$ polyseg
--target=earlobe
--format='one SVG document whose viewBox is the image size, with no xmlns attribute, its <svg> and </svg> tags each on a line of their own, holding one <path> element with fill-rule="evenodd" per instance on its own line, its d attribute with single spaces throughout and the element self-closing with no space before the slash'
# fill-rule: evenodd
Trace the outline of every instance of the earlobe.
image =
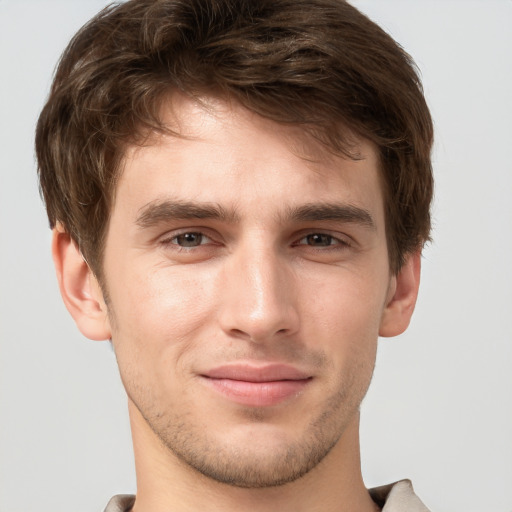
<svg viewBox="0 0 512 512">
<path fill-rule="evenodd" d="M 418 251 L 409 255 L 398 274 L 394 276 L 390 287 L 390 291 L 382 317 L 379 331 L 379 335 L 383 337 L 389 337 L 396 336 L 404 332 L 408 326 L 415 306 L 418 293 L 420 279 L 421 259 L 421 253 Z"/>
<path fill-rule="evenodd" d="M 61 295 L 66 306 L 83 335 L 92 340 L 105 340 L 111 338 L 111 333 L 107 309 L 101 290 L 96 278 L 80 252 L 76 244 L 65 230 L 59 223 L 53 230 L 52 247 L 52 253 Z"/>
</svg>

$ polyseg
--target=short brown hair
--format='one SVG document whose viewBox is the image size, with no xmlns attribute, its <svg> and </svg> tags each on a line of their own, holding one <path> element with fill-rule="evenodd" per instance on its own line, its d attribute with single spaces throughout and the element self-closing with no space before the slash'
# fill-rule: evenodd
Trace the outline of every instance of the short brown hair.
<svg viewBox="0 0 512 512">
<path fill-rule="evenodd" d="M 432 122 L 413 61 L 388 34 L 344 0 L 132 0 L 105 8 L 75 35 L 61 58 L 49 97 L 37 124 L 36 144 L 40 181 L 51 227 L 60 221 L 78 245 L 94 272 L 101 278 L 101 257 L 123 151 L 127 144 L 135 144 L 143 131 L 163 129 L 158 116 L 162 99 L 174 90 L 190 95 L 220 94 L 273 121 L 298 125 L 324 143 L 329 150 L 352 154 L 347 132 L 370 140 L 377 146 L 381 162 L 386 210 L 386 225 L 391 270 L 398 272 L 407 254 L 421 248 L 430 235 L 430 206 L 433 185 L 430 156 L 433 137 Z"/>
</svg>

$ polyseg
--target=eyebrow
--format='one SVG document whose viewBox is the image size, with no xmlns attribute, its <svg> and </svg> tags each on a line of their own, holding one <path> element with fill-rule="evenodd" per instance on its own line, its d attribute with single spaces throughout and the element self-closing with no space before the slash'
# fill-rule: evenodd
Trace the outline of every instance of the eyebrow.
<svg viewBox="0 0 512 512">
<path fill-rule="evenodd" d="M 172 220 L 213 219 L 228 222 L 235 222 L 239 220 L 235 211 L 226 209 L 220 205 L 213 203 L 198 203 L 176 200 L 157 200 L 149 203 L 140 209 L 135 223 L 142 228 L 148 228 L 163 222 L 168 222 Z"/>
<path fill-rule="evenodd" d="M 158 224 L 175 220 L 210 219 L 233 223 L 239 222 L 240 218 L 234 209 L 227 209 L 216 203 L 199 203 L 177 200 L 156 200 L 149 203 L 140 209 L 135 223 L 142 228 L 149 228 Z M 349 204 L 325 203 L 310 203 L 301 206 L 288 208 L 280 218 L 289 221 L 301 222 L 332 221 L 359 224 L 374 230 L 376 226 L 372 216 L 368 210 Z"/>
<path fill-rule="evenodd" d="M 325 203 L 316 204 L 315 202 L 290 209 L 285 216 L 293 220 L 305 222 L 324 221 L 339 221 L 349 223 L 359 224 L 374 230 L 376 229 L 376 224 L 371 214 L 368 210 L 349 204 Z"/>
</svg>

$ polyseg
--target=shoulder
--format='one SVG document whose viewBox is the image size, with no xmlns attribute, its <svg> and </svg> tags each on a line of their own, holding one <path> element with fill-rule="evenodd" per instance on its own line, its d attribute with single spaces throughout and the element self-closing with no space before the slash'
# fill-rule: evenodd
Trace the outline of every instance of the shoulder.
<svg viewBox="0 0 512 512">
<path fill-rule="evenodd" d="M 122 495 L 117 495 L 111 498 L 106 507 L 104 512 L 129 512 L 133 506 L 135 499 L 135 495 L 121 494 Z"/>
<path fill-rule="evenodd" d="M 402 480 L 397 482 L 368 490 L 373 500 L 382 508 L 382 512 L 431 512 L 423 503 L 415 493 L 412 484 L 410 480 Z"/>
<path fill-rule="evenodd" d="M 395 483 L 374 488 L 369 490 L 372 499 L 382 508 L 382 512 L 430 512 L 428 509 L 414 492 L 412 484 L 410 480 L 402 480 Z M 135 501 L 135 495 L 117 495 L 112 498 L 103 512 L 129 512 Z"/>
</svg>

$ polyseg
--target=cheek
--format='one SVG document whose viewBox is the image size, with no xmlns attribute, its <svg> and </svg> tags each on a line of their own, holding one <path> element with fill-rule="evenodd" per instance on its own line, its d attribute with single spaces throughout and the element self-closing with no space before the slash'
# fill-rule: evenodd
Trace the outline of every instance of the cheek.
<svg viewBox="0 0 512 512">
<path fill-rule="evenodd" d="M 149 414 L 161 412 L 162 404 L 169 404 L 170 397 L 184 397 L 189 387 L 194 354 L 198 352 L 196 344 L 205 339 L 204 332 L 212 317 L 212 290 L 207 287 L 205 277 L 191 272 L 183 273 L 171 268 L 160 268 L 143 272 L 134 272 L 112 291 L 111 296 L 113 313 L 115 318 L 112 330 L 112 339 L 122 381 L 130 399 Z"/>
<path fill-rule="evenodd" d="M 130 361 L 136 361 L 139 367 L 147 366 L 152 368 L 150 373 L 154 373 L 158 367 L 167 368 L 177 366 L 184 354 L 188 352 L 194 342 L 194 332 L 204 329 L 212 317 L 212 311 L 215 310 L 213 287 L 210 280 L 200 273 L 179 271 L 178 267 L 148 269 L 144 270 L 129 273 L 119 271 L 118 276 L 123 275 L 123 281 L 117 281 L 114 273 L 111 285 L 111 311 L 114 317 L 112 330 L 114 346 L 121 367 Z"/>
<path fill-rule="evenodd" d="M 322 343 L 324 349 L 338 368 L 345 367 L 355 360 L 371 360 L 375 354 L 379 328 L 386 288 L 385 283 L 374 280 L 364 275 L 352 272 L 338 271 L 315 282 L 311 281 L 312 285 L 311 289 L 305 290 L 305 296 L 309 299 L 303 301 L 303 318 L 307 321 L 302 325 L 307 329 L 306 338 L 315 343 Z"/>
</svg>

